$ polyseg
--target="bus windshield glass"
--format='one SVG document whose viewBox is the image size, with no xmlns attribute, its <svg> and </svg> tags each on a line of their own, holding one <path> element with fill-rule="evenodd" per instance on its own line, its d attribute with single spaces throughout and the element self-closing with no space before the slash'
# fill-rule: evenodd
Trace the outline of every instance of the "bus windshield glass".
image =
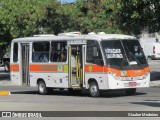
<svg viewBox="0 0 160 120">
<path fill-rule="evenodd" d="M 142 49 L 140 45 L 138 40 L 111 40 L 107 41 L 102 41 L 101 43 L 103 50 L 105 56 L 106 62 L 108 66 L 122 68 L 126 66 L 139 66 L 146 65 L 147 63 L 147 62 Z"/>
</svg>

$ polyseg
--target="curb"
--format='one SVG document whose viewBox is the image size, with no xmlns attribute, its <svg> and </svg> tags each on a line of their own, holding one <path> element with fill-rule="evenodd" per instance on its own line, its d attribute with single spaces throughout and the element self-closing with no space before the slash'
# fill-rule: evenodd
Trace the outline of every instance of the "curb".
<svg viewBox="0 0 160 120">
<path fill-rule="evenodd" d="M 8 91 L 0 91 L 0 96 L 6 96 L 10 95 L 10 92 Z"/>
</svg>

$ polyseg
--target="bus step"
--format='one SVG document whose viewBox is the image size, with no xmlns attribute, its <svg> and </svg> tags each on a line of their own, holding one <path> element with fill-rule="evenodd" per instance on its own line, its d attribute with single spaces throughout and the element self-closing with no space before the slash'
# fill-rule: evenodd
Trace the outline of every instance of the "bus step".
<svg viewBox="0 0 160 120">
<path fill-rule="evenodd" d="M 73 88 L 80 88 L 80 86 L 76 84 L 77 85 L 72 85 Z"/>
</svg>

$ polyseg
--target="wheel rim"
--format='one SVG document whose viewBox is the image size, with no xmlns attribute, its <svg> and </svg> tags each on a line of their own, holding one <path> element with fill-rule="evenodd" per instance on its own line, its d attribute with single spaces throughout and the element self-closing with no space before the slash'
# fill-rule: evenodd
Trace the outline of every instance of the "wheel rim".
<svg viewBox="0 0 160 120">
<path fill-rule="evenodd" d="M 90 89 L 91 94 L 94 95 L 98 92 L 98 89 L 96 85 L 94 84 L 93 84 Z"/>
<path fill-rule="evenodd" d="M 45 87 L 44 83 L 40 83 L 39 88 L 40 92 L 43 93 L 45 92 Z"/>
</svg>

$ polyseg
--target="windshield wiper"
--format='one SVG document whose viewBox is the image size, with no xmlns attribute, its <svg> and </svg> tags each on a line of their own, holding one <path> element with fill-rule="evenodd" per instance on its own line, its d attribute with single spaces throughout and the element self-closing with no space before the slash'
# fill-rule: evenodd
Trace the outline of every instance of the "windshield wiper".
<svg viewBox="0 0 160 120">
<path fill-rule="evenodd" d="M 129 53 L 134 59 L 140 67 L 142 67 L 141 64 L 138 59 L 134 56 L 132 52 L 129 52 Z M 131 60 L 131 62 L 132 62 L 132 61 Z"/>
<path fill-rule="evenodd" d="M 127 50 L 132 60 L 132 57 L 133 57 L 134 59 L 140 67 L 142 67 L 141 64 L 139 61 L 133 54 L 132 52 L 129 51 L 128 47 L 126 47 Z M 135 62 L 134 61 L 133 62 L 131 61 L 131 62 L 129 61 L 129 66 L 131 63 L 132 62 L 132 64 L 134 64 L 135 65 Z M 133 56 L 131 57 L 131 56 Z"/>
</svg>

